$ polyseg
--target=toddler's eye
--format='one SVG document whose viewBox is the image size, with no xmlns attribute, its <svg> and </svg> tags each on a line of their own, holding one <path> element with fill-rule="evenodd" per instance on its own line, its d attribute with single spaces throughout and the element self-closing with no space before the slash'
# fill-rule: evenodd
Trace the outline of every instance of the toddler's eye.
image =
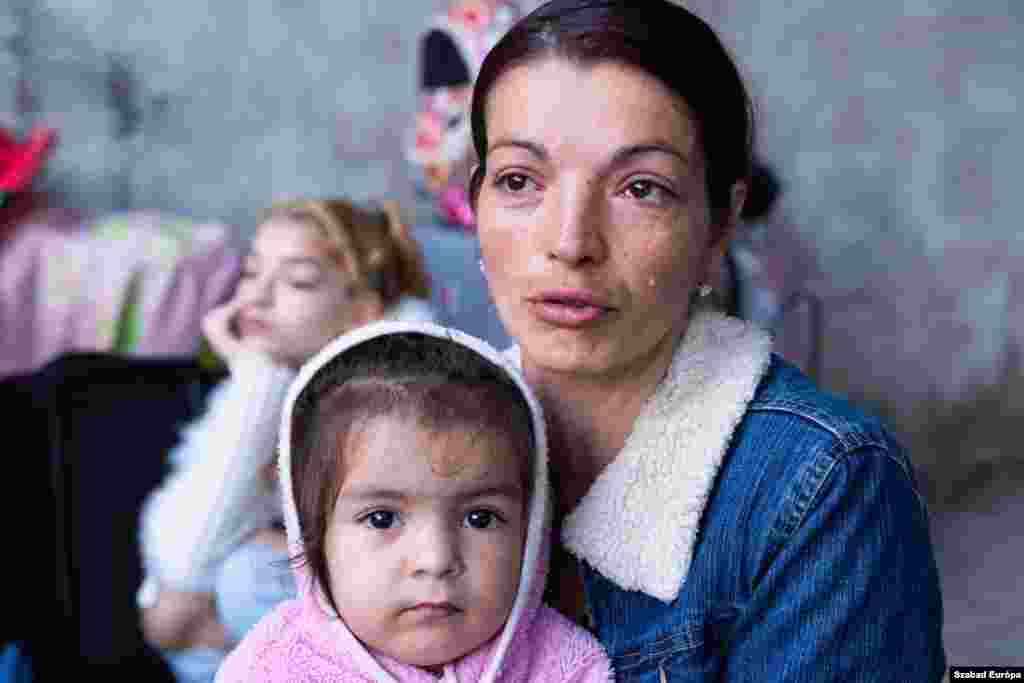
<svg viewBox="0 0 1024 683">
<path fill-rule="evenodd" d="M 465 521 L 467 526 L 477 529 L 486 529 L 495 526 L 499 521 L 496 514 L 488 510 L 473 510 L 466 515 Z"/>
<path fill-rule="evenodd" d="M 362 521 L 374 529 L 383 530 L 390 529 L 397 525 L 398 520 L 396 515 L 393 511 L 382 510 L 372 512 L 364 517 Z"/>
</svg>

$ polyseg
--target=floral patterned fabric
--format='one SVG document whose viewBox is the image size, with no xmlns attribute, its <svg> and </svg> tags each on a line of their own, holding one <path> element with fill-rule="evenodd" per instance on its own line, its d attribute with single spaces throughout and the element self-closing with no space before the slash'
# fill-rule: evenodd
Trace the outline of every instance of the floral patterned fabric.
<svg viewBox="0 0 1024 683">
<path fill-rule="evenodd" d="M 507 0 L 458 0 L 449 4 L 447 11 L 436 14 L 421 38 L 420 66 L 421 72 L 419 109 L 406 140 L 406 156 L 415 170 L 418 191 L 432 198 L 434 209 L 440 221 L 447 225 L 467 230 L 475 230 L 475 221 L 468 201 L 467 184 L 476 156 L 472 148 L 469 110 L 472 86 L 487 53 L 513 24 L 535 3 L 515 2 Z"/>
</svg>

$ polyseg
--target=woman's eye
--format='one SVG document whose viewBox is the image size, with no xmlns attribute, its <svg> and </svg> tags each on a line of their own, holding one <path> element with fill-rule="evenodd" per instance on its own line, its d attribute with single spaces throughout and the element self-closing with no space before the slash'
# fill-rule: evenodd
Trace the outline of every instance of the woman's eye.
<svg viewBox="0 0 1024 683">
<path fill-rule="evenodd" d="M 523 191 L 531 181 L 528 176 L 520 173 L 508 173 L 495 178 L 495 185 L 502 189 L 511 193 L 518 193 Z"/>
<path fill-rule="evenodd" d="M 671 192 L 662 186 L 650 180 L 636 180 L 629 183 L 626 188 L 626 191 L 632 198 L 641 200 L 650 199 L 665 199 L 671 197 Z"/>
<path fill-rule="evenodd" d="M 375 511 L 365 516 L 362 521 L 374 529 L 381 530 L 391 529 L 398 523 L 397 514 L 391 511 L 382 510 L 380 511 Z"/>
<path fill-rule="evenodd" d="M 242 279 L 252 279 L 254 278 L 259 274 L 254 270 L 249 269 L 245 269 L 240 272 L 239 277 Z"/>
<path fill-rule="evenodd" d="M 467 526 L 476 529 L 486 529 L 495 526 L 499 521 L 498 517 L 494 512 L 487 510 L 475 510 L 468 513 L 465 520 Z"/>
</svg>

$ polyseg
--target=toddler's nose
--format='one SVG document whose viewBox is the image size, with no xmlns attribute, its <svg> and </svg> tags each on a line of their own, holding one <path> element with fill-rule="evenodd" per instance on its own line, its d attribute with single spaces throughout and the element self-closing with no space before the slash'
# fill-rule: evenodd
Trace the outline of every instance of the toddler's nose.
<svg viewBox="0 0 1024 683">
<path fill-rule="evenodd" d="M 413 552 L 411 559 L 414 574 L 429 577 L 436 577 L 447 578 L 460 575 L 465 569 L 457 533 L 440 525 L 436 525 L 422 533 L 419 542 Z"/>
</svg>

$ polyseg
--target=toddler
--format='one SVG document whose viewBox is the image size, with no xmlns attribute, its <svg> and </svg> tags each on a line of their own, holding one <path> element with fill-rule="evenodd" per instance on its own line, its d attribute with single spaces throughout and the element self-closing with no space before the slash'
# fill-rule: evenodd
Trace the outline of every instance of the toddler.
<svg viewBox="0 0 1024 683">
<path fill-rule="evenodd" d="M 289 389 L 282 418 L 278 462 L 286 527 L 299 596 L 281 604 L 259 622 L 223 663 L 217 681 L 319 681 L 386 682 L 611 681 L 610 663 L 594 636 L 541 603 L 549 544 L 549 500 L 545 430 L 542 411 L 517 370 L 487 343 L 460 332 L 428 323 L 377 322 L 340 336 L 305 364 Z"/>
</svg>

